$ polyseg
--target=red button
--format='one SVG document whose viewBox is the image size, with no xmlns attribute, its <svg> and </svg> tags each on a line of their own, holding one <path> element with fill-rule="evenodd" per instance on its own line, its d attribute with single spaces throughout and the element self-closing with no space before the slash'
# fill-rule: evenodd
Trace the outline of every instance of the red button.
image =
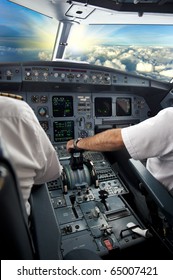
<svg viewBox="0 0 173 280">
<path fill-rule="evenodd" d="M 112 244 L 109 239 L 104 239 L 103 241 L 105 245 L 108 250 L 112 250 L 113 248 Z"/>
</svg>

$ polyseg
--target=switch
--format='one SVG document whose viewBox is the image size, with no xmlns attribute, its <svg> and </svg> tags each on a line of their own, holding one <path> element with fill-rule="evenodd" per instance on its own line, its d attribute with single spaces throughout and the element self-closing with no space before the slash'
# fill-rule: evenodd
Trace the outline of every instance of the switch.
<svg viewBox="0 0 173 280">
<path fill-rule="evenodd" d="M 108 239 L 104 239 L 103 242 L 105 246 L 109 251 L 113 249 L 112 242 Z"/>
</svg>

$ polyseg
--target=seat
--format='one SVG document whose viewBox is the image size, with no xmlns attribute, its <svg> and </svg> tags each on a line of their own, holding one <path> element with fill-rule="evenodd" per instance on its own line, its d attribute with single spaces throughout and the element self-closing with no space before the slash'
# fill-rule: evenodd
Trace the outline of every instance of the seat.
<svg viewBox="0 0 173 280">
<path fill-rule="evenodd" d="M 137 160 L 129 159 L 129 163 L 132 170 L 138 178 L 139 182 L 139 189 L 134 192 L 136 196 L 136 205 L 138 204 L 138 210 L 142 213 L 144 219 L 156 234 L 159 238 L 169 250 L 173 255 L 173 197 L 163 185 L 148 171 L 143 163 Z M 148 210 L 149 215 L 146 215 L 146 212 L 142 210 L 144 202 Z M 145 201 L 138 203 L 140 197 L 138 194 L 141 194 L 145 200 Z"/>
<path fill-rule="evenodd" d="M 19 189 L 18 184 L 17 178 L 13 167 L 8 157 L 7 152 L 5 148 L 4 143 L 2 143 L 2 139 L 0 139 L 0 224 L 1 222 L 0 231 L 0 251 L 1 259 L 33 259 L 35 254 L 35 253 L 28 225 L 28 219 L 22 197 Z"/>
<path fill-rule="evenodd" d="M 48 191 L 47 184 L 40 185 L 34 185 L 31 195 L 30 202 L 32 211 L 31 212 L 31 230 L 35 247 L 36 253 L 35 257 L 38 259 L 48 260 L 54 259 L 58 260 L 63 258 L 60 250 L 61 246 L 61 234 L 59 226 L 57 223 L 54 211 L 50 199 Z"/>
</svg>

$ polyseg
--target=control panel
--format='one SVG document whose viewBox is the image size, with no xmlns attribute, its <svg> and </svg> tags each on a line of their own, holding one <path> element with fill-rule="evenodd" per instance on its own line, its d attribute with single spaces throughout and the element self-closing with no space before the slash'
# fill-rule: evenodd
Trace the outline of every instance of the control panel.
<svg viewBox="0 0 173 280">
<path fill-rule="evenodd" d="M 48 187 L 56 218 L 60 228 L 62 237 L 61 244 L 61 249 L 63 255 L 76 248 L 85 248 L 93 251 L 101 256 L 108 255 L 111 250 L 121 250 L 145 241 L 144 236 L 134 233 L 133 228 L 127 226 L 131 223 L 143 231 L 143 226 L 123 197 L 129 192 L 117 173 L 111 166 L 103 154 L 96 152 L 86 152 L 82 155 L 78 152 L 70 156 L 71 158 L 62 160 L 63 170 L 62 177 L 52 182 L 48 183 Z M 79 159 L 83 159 L 80 165 Z M 75 159 L 77 163 L 79 164 L 75 164 Z"/>
<path fill-rule="evenodd" d="M 24 65 L 23 70 L 23 79 L 26 81 L 34 81 L 39 82 L 44 81 L 60 83 L 83 83 L 109 85 L 111 82 L 111 76 L 108 72 L 104 71 L 92 70 L 91 71 L 87 69 L 72 69 L 64 67 L 60 68 L 61 67 L 42 67 L 38 66 L 32 67 L 25 67 Z"/>
<path fill-rule="evenodd" d="M 2 83 L 8 81 L 11 83 L 29 82 L 28 83 L 34 82 L 53 83 L 61 84 L 70 83 L 80 84 L 111 85 L 117 84 L 118 85 L 132 85 L 147 87 L 149 86 L 149 80 L 142 77 L 138 77 L 124 73 L 120 71 L 114 71 L 110 68 L 91 65 L 88 64 L 63 62 L 52 62 L 54 61 L 46 62 L 40 62 L 24 63 L 0 63 L 0 79 Z"/>
<path fill-rule="evenodd" d="M 29 104 L 34 111 L 41 125 L 47 134 L 54 146 L 60 146 L 65 143 L 70 139 L 80 137 L 85 138 L 83 137 L 91 136 L 98 132 L 109 128 L 118 127 L 123 127 L 133 125 L 148 117 L 149 108 L 143 97 L 135 95 L 131 95 L 128 93 L 111 93 L 107 92 L 103 94 L 101 93 L 80 93 L 60 92 L 56 93 L 48 92 L 22 92 L 21 94 L 26 102 Z"/>
<path fill-rule="evenodd" d="M 138 92 L 137 88 L 145 88 L 149 87 L 149 80 L 138 76 L 128 75 L 122 72 L 105 67 L 93 66 L 86 64 L 59 62 L 34 62 L 32 63 L 15 63 L 11 64 L 5 63 L 0 64 L 0 82 L 2 91 L 16 92 L 21 95 L 34 111 L 41 125 L 55 147 L 65 143 L 72 138 L 91 136 L 98 132 L 109 128 L 129 126 L 148 118 L 150 110 L 144 98 Z M 126 86 L 134 86 L 134 91 L 128 90 Z M 116 86 L 122 86 L 121 89 Z"/>
</svg>

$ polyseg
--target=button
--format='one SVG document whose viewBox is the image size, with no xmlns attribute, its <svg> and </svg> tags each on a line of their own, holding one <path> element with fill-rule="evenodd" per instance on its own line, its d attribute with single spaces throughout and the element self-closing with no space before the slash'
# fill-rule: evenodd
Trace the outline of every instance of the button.
<svg viewBox="0 0 173 280">
<path fill-rule="evenodd" d="M 113 249 L 113 247 L 111 241 L 109 239 L 105 239 L 103 240 L 104 244 L 109 251 Z"/>
</svg>

